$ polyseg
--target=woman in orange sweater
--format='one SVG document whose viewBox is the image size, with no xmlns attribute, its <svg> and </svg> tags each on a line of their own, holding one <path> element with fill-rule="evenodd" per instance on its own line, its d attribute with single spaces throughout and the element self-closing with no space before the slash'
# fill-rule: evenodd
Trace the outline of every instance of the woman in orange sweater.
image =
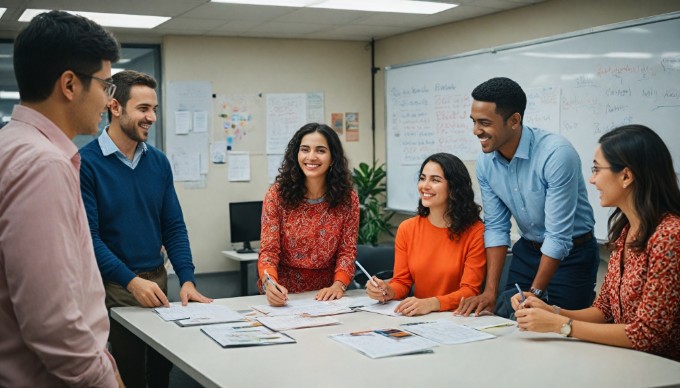
<svg viewBox="0 0 680 388">
<path fill-rule="evenodd" d="M 448 153 L 437 153 L 427 158 L 421 165 L 418 187 L 420 197 L 417 216 L 400 223 L 395 242 L 395 255 L 394 276 L 388 283 L 375 277 L 367 285 L 368 297 L 382 301 L 405 298 L 415 285 L 414 296 L 406 298 L 396 307 L 395 312 L 410 316 L 421 315 L 436 311 L 444 311 L 456 309 L 462 297 L 478 295 L 485 275 L 485 252 L 483 239 L 484 227 L 480 217 L 481 207 L 475 202 L 469 173 L 460 159 Z"/>
</svg>

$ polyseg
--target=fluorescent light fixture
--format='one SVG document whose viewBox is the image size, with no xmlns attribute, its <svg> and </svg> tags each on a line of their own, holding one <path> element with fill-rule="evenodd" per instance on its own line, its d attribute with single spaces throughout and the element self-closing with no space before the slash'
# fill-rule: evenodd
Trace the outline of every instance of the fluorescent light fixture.
<svg viewBox="0 0 680 388">
<path fill-rule="evenodd" d="M 0 8 L 0 18 L 2 17 L 5 12 L 6 12 L 7 8 Z"/>
<path fill-rule="evenodd" d="M 213 2 L 225 3 L 236 4 L 257 5 L 272 6 L 297 7 L 305 7 L 314 2 L 315 1 L 309 0 L 210 0 Z"/>
<path fill-rule="evenodd" d="M 402 0 L 326 0 L 314 4 L 310 4 L 309 7 L 316 8 L 351 10 L 379 12 L 405 13 L 416 14 L 434 14 L 457 6 L 457 4 L 452 4 L 422 1 Z"/>
<path fill-rule="evenodd" d="M 103 26 L 110 27 L 133 28 L 152 29 L 170 19 L 170 17 L 136 15 L 92 12 L 74 11 L 65 10 L 64 12 L 82 16 L 92 20 Z M 41 13 L 50 11 L 43 9 L 27 9 L 20 17 L 18 21 L 23 22 L 28 22 Z"/>
<path fill-rule="evenodd" d="M 115 74 L 123 71 L 127 69 L 121 68 L 112 68 L 111 71 L 111 75 L 115 75 Z"/>
<path fill-rule="evenodd" d="M 18 91 L 0 91 L 0 100 L 20 100 L 20 95 Z"/>
<path fill-rule="evenodd" d="M 407 0 L 210 0 L 214 2 L 237 4 L 282 6 L 332 9 L 396 13 L 427 14 L 434 14 L 458 6 L 457 4 L 451 4 L 435 2 Z"/>
</svg>

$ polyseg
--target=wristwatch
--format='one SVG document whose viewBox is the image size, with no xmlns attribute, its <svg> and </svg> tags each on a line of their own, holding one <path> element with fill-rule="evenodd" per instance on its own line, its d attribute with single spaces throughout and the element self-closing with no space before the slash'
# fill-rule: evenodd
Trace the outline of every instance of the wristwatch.
<svg viewBox="0 0 680 388">
<path fill-rule="evenodd" d="M 537 298 L 542 299 L 544 295 L 544 291 L 543 290 L 532 287 L 530 288 L 530 292 L 534 294 Z"/>
<path fill-rule="evenodd" d="M 572 319 L 569 319 L 568 322 L 562 325 L 560 330 L 560 334 L 565 337 L 570 337 L 572 329 Z"/>
</svg>

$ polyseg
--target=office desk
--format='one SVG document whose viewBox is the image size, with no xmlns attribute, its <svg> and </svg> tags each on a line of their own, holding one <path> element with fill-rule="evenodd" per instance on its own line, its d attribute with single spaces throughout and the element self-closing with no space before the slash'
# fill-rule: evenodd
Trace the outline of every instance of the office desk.
<svg viewBox="0 0 680 388">
<path fill-rule="evenodd" d="M 557 336 L 520 332 L 514 326 L 491 330 L 498 338 L 474 343 L 436 347 L 433 354 L 410 355 L 373 360 L 348 347 L 329 339 L 328 335 L 368 329 L 395 327 L 400 323 L 430 320 L 447 316 L 451 313 L 436 313 L 421 317 L 392 317 L 362 312 L 334 316 L 343 324 L 331 326 L 294 330 L 286 332 L 297 340 L 296 344 L 224 349 L 194 327 L 182 328 L 170 322 L 164 322 L 148 309 L 132 307 L 112 308 L 112 317 L 141 338 L 201 384 L 208 387 L 372 387 L 493 387 L 500 386 L 533 387 L 635 387 L 680 384 L 680 363 L 641 352 L 589 343 Z M 261 295 L 215 300 L 234 309 L 245 309 L 251 305 L 267 303 L 265 297 Z M 312 298 L 314 293 L 291 295 L 291 299 Z M 349 295 L 361 295 L 363 290 L 351 290 Z"/>
<path fill-rule="evenodd" d="M 241 295 L 245 296 L 249 294 L 248 281 L 248 267 L 251 262 L 257 261 L 258 257 L 258 253 L 238 253 L 234 250 L 226 250 L 221 253 L 229 259 L 234 260 L 240 262 L 240 279 Z"/>
</svg>

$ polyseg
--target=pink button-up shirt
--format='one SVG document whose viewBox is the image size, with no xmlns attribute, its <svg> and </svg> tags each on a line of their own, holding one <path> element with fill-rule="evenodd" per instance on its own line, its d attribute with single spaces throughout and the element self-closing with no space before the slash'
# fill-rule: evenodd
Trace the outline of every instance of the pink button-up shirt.
<svg viewBox="0 0 680 388">
<path fill-rule="evenodd" d="M 105 349 L 109 328 L 103 284 L 96 263 L 90 234 L 79 187 L 79 157 L 76 147 L 54 123 L 33 109 L 19 105 L 14 108 L 11 122 L 0 130 L 0 386 L 25 387 L 31 386 L 52 387 L 62 386 L 117 387 L 112 360 Z"/>
</svg>

